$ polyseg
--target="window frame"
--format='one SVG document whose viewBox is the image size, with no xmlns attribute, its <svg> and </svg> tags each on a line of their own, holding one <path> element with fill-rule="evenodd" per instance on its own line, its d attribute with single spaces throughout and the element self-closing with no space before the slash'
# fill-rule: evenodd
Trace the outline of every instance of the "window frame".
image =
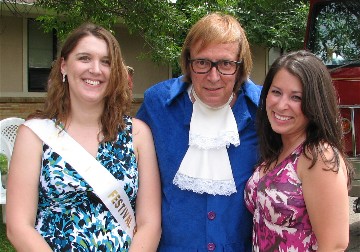
<svg viewBox="0 0 360 252">
<path fill-rule="evenodd" d="M 48 77 L 51 70 L 51 65 L 48 67 L 30 67 L 30 34 L 31 30 L 30 28 L 31 22 L 38 23 L 38 26 L 41 30 L 40 22 L 36 21 L 36 19 L 32 18 L 27 18 L 26 24 L 27 26 L 27 60 L 26 64 L 27 74 L 27 92 L 31 93 L 36 92 L 41 93 L 46 92 L 46 84 Z M 57 44 L 58 44 L 56 32 L 55 28 L 52 32 L 51 37 L 52 48 L 51 57 L 52 57 L 51 62 L 52 62 L 56 59 L 57 51 Z"/>
</svg>

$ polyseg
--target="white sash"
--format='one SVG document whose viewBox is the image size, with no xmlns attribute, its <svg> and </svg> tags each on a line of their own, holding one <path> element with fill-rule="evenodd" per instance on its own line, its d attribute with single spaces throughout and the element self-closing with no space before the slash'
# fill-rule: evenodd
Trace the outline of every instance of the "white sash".
<svg viewBox="0 0 360 252">
<path fill-rule="evenodd" d="M 38 135 L 40 139 L 48 145 L 57 153 L 63 157 L 87 182 L 93 189 L 96 194 L 106 206 L 121 226 L 132 239 L 132 237 L 136 230 L 136 226 L 134 214 L 128 197 L 124 189 L 124 185 L 123 181 L 118 180 L 87 151 L 69 135 L 51 120 L 47 119 L 32 119 L 24 122 L 24 125 L 30 128 L 34 133 Z"/>
</svg>

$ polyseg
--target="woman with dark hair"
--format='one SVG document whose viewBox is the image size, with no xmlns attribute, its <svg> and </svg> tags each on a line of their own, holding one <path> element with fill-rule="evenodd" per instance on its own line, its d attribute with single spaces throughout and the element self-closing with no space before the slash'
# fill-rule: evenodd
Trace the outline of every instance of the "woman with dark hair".
<svg viewBox="0 0 360 252">
<path fill-rule="evenodd" d="M 131 102 L 127 70 L 123 62 L 119 44 L 110 32 L 99 26 L 87 23 L 74 30 L 66 40 L 49 76 L 48 91 L 44 109 L 31 115 L 19 129 L 11 162 L 8 184 L 7 221 L 7 236 L 18 251 L 156 251 L 161 234 L 160 213 L 161 198 L 160 191 L 160 182 L 154 146 L 150 129 L 141 121 L 126 115 Z"/>
<path fill-rule="evenodd" d="M 347 247 L 349 236 L 348 188 L 350 184 L 352 173 L 352 168 L 345 155 L 342 140 L 342 131 L 336 93 L 326 66 L 314 55 L 306 51 L 297 51 L 279 57 L 272 65 L 265 79 L 261 95 L 257 118 L 261 162 L 248 182 L 245 189 L 245 199 L 248 209 L 254 214 L 253 243 L 253 251 L 344 251 Z"/>
</svg>

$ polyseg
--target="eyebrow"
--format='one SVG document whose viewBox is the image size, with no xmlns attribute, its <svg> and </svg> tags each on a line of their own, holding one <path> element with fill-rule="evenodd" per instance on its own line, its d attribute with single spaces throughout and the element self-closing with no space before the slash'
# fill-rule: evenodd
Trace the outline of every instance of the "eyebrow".
<svg viewBox="0 0 360 252">
<path fill-rule="evenodd" d="M 303 92 L 304 91 L 300 91 L 294 90 L 296 91 L 291 91 L 292 94 L 302 94 Z M 275 85 L 271 84 L 270 88 L 270 90 L 272 86 L 273 87 L 277 89 L 282 90 L 281 88 L 280 88 Z"/>
<path fill-rule="evenodd" d="M 84 52 L 80 52 L 75 54 L 77 56 L 87 55 L 90 55 L 90 53 Z"/>
<path fill-rule="evenodd" d="M 76 53 L 75 56 L 89 56 L 94 55 L 92 53 L 84 52 L 78 52 L 80 53 Z M 105 55 L 100 57 L 101 58 L 105 58 L 109 59 L 110 57 L 110 55 Z"/>
</svg>

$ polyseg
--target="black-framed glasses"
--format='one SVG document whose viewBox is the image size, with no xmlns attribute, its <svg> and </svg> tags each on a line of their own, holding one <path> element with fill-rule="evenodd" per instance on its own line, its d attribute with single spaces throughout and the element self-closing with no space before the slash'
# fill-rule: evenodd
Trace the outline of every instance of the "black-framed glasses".
<svg viewBox="0 0 360 252">
<path fill-rule="evenodd" d="M 214 66 L 220 74 L 225 75 L 232 75 L 236 73 L 238 66 L 243 62 L 241 61 L 221 60 L 214 62 L 207 59 L 189 59 L 190 64 L 193 71 L 198 74 L 205 74 L 209 72 Z"/>
</svg>

